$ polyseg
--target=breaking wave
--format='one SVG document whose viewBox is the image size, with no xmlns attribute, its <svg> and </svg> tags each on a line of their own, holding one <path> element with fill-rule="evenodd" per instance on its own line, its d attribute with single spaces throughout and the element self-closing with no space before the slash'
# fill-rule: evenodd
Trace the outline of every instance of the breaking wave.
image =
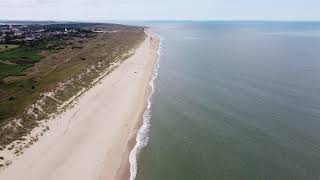
<svg viewBox="0 0 320 180">
<path fill-rule="evenodd" d="M 150 88 L 150 92 L 147 101 L 147 107 L 143 115 L 143 123 L 139 130 L 138 131 L 136 139 L 136 143 L 129 155 L 130 171 L 130 179 L 128 180 L 133 180 L 136 178 L 137 172 L 137 157 L 141 150 L 148 144 L 149 136 L 149 132 L 151 124 L 150 122 L 151 118 L 151 107 L 152 101 L 151 103 L 152 96 L 155 90 L 154 89 L 154 82 L 158 75 L 159 64 L 160 58 L 161 44 L 161 40 L 160 38 L 159 46 L 157 54 L 157 60 L 155 64 L 153 77 L 149 83 Z"/>
</svg>

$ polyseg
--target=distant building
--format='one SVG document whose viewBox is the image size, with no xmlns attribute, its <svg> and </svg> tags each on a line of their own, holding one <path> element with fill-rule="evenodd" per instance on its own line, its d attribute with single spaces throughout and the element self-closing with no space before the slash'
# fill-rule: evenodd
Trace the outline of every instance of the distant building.
<svg viewBox="0 0 320 180">
<path fill-rule="evenodd" d="M 15 31 L 14 34 L 15 36 L 19 36 L 23 35 L 23 32 L 19 31 Z"/>
<path fill-rule="evenodd" d="M 40 33 L 44 32 L 46 30 L 42 29 L 38 29 L 40 30 L 36 30 L 35 32 Z"/>
<path fill-rule="evenodd" d="M 35 39 L 35 37 L 31 36 L 32 37 L 28 37 L 24 38 L 24 41 L 34 41 Z"/>
</svg>

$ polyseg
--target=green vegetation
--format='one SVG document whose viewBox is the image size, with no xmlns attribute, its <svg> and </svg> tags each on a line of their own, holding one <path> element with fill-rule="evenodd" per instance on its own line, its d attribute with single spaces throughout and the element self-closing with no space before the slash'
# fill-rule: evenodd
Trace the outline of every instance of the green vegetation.
<svg viewBox="0 0 320 180">
<path fill-rule="evenodd" d="M 0 53 L 0 60 L 4 60 L 13 61 L 21 59 L 33 60 L 31 61 L 37 62 L 41 60 L 42 56 L 39 55 L 41 49 L 36 47 L 21 47 L 16 49 L 5 51 Z"/>
<path fill-rule="evenodd" d="M 49 39 L 47 41 L 43 42 L 37 46 L 43 50 L 47 50 L 55 52 L 58 50 L 64 49 L 63 48 L 64 44 L 64 40 L 61 38 L 53 38 Z"/>
<path fill-rule="evenodd" d="M 33 63 L 41 60 L 42 56 L 39 55 L 40 50 L 35 48 L 24 47 L 20 47 L 18 48 L 13 49 L 6 51 L 0 52 L 0 61 L 11 61 L 9 62 L 13 64 L 8 64 L 0 63 L 0 80 L 8 76 L 17 75 L 22 72 L 22 71 L 28 67 L 32 66 Z"/>
<path fill-rule="evenodd" d="M 8 76 L 15 75 L 17 75 L 22 72 L 25 68 L 30 67 L 35 63 L 40 61 L 43 57 L 40 54 L 41 51 L 45 50 L 56 53 L 63 48 L 64 43 L 63 39 L 59 38 L 52 38 L 44 41 L 40 41 L 33 44 L 23 46 L 15 45 L 5 45 L 7 44 L 0 45 L 0 80 Z M 11 63 L 9 64 L 1 63 L 1 61 L 8 61 Z M 1 48 L 4 48 L 8 50 L 5 50 L 1 51 Z"/>
<path fill-rule="evenodd" d="M 0 119 L 4 119 L 12 117 L 16 114 L 18 110 L 20 110 L 25 107 L 36 98 L 40 94 L 37 92 L 38 88 L 38 82 L 32 79 L 26 79 L 28 80 L 15 82 L 8 84 L 0 84 L 0 89 L 6 93 L 1 97 L 0 102 Z M 33 89 L 32 88 L 33 86 L 37 87 Z M 0 123 L 1 125 L 1 120 Z"/>
<path fill-rule="evenodd" d="M 48 39 L 15 49 L 6 51 L 0 53 L 0 64 L 2 60 L 0 68 L 1 73 L 4 68 L 7 73 L 1 74 L 0 79 L 0 128 L 3 128 L 0 132 L 0 149 L 5 147 L 13 141 L 21 139 L 33 129 L 42 120 L 49 114 L 56 112 L 60 103 L 69 99 L 84 88 L 88 88 L 93 80 L 100 76 L 102 72 L 109 68 L 112 62 L 124 60 L 126 54 L 144 40 L 145 36 L 144 32 L 140 29 L 136 29 L 129 27 L 127 31 L 121 31 L 111 34 L 105 33 L 97 34 L 94 39 L 85 39 L 82 37 L 73 37 L 68 43 L 63 37 Z M 44 55 L 48 54 L 47 52 L 57 52 L 65 46 L 69 46 L 66 51 L 60 52 L 55 56 L 51 56 L 41 61 L 42 56 L 37 59 L 27 58 L 22 59 L 26 54 L 39 56 L 40 52 L 43 50 L 47 51 Z M 2 79 L 10 73 L 15 75 L 22 71 L 20 68 L 33 66 L 33 64 L 36 60 L 41 62 L 36 64 L 35 68 L 29 69 L 25 72 L 35 72 L 27 76 Z M 63 90 L 59 90 L 55 92 L 54 98 L 47 98 L 40 94 L 54 90 L 59 82 L 65 82 L 70 79 L 70 83 L 65 84 Z M 41 98 L 45 105 L 41 105 L 41 109 L 35 108 L 31 109 L 32 113 L 25 111 L 28 106 Z M 13 123 L 13 126 L 5 126 L 15 117 L 20 118 L 19 125 Z M 80 49 L 76 48 L 72 51 L 72 46 L 78 46 L 82 44 L 77 41 L 83 41 L 83 48 Z M 94 65 L 96 69 L 88 73 L 87 69 Z M 69 62 L 63 60 L 69 58 Z M 12 57 L 20 59 L 11 59 Z M 33 113 L 37 114 L 36 117 Z"/>
<path fill-rule="evenodd" d="M 11 45 L 16 47 L 15 48 L 11 47 L 11 50 L 4 51 L 0 53 L 0 60 L 4 60 L 14 62 L 17 60 L 26 60 L 34 62 L 38 62 L 44 57 L 40 55 L 41 51 L 45 50 L 57 52 L 55 51 L 58 50 L 63 49 L 63 39 L 59 38 L 51 38 L 46 40 L 42 41 L 35 42 L 32 44 L 19 47 L 19 49 L 17 45 Z"/>
<path fill-rule="evenodd" d="M 0 44 L 0 52 L 1 52 L 14 49 L 19 47 L 19 45 L 5 44 Z"/>
<path fill-rule="evenodd" d="M 8 76 L 12 75 L 16 75 L 18 74 L 26 68 L 29 66 L 21 65 L 16 65 L 8 64 L 0 63 L 0 79 L 1 79 Z"/>
</svg>

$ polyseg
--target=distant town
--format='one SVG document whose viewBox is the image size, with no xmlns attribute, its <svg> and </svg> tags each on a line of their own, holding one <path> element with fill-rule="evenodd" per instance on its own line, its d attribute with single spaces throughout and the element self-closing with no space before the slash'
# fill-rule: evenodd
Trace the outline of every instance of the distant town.
<svg viewBox="0 0 320 180">
<path fill-rule="evenodd" d="M 93 31 L 92 27 L 86 27 L 80 26 L 76 24 L 64 24 L 36 25 L 21 25 L 3 24 L 5 25 L 0 25 L 0 44 L 20 44 L 18 45 L 26 44 L 30 44 L 33 42 L 40 40 L 56 37 L 61 37 L 73 35 L 81 34 L 81 36 L 85 36 L 86 34 L 84 33 L 92 33 Z"/>
<path fill-rule="evenodd" d="M 94 23 L 83 23 L 61 22 L 12 22 L 4 23 L 0 21 L 0 84 L 9 79 L 15 79 L 26 74 L 30 74 L 30 71 L 38 71 L 39 67 L 34 67 L 35 64 L 47 58 L 54 68 L 57 64 L 57 63 L 64 60 L 68 61 L 72 57 L 80 53 L 79 51 L 89 44 L 88 43 L 100 35 L 100 38 L 110 38 L 110 34 L 123 31 L 133 31 L 138 30 L 139 33 L 142 28 L 125 26 L 116 24 Z M 79 58 L 84 60 L 84 57 Z"/>
</svg>

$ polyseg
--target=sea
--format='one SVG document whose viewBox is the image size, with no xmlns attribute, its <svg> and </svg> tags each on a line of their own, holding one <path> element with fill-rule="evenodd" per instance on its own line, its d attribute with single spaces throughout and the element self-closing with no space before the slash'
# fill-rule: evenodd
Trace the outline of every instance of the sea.
<svg viewBox="0 0 320 180">
<path fill-rule="evenodd" d="M 159 52 L 159 60 L 155 68 L 157 76 L 151 83 L 154 91 L 150 100 L 150 108 L 145 112 L 144 125 L 140 132 L 140 147 L 136 154 L 136 166 L 132 166 L 137 172 L 132 179 L 141 180 L 320 180 L 320 22 L 288 22 L 248 21 L 160 21 L 158 22 L 145 22 L 153 31 L 161 37 L 161 46 Z"/>
</svg>

